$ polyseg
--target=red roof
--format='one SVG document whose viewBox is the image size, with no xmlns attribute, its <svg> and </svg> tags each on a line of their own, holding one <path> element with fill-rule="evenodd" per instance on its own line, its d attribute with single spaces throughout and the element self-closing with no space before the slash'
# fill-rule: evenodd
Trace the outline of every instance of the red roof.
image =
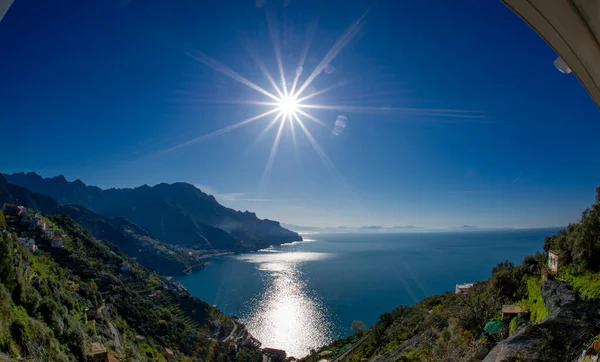
<svg viewBox="0 0 600 362">
<path fill-rule="evenodd" d="M 108 354 L 108 362 L 119 362 L 112 354 Z"/>
</svg>

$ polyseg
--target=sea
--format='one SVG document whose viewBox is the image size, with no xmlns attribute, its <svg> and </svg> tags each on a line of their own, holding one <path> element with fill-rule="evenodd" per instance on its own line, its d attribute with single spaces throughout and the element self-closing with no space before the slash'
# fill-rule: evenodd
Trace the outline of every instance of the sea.
<svg viewBox="0 0 600 362">
<path fill-rule="evenodd" d="M 506 260 L 519 264 L 526 256 L 542 250 L 544 237 L 553 235 L 559 228 L 487 231 L 387 233 L 344 234 L 315 233 L 304 235 L 304 241 L 275 246 L 252 253 L 219 257 L 208 260 L 211 264 L 202 270 L 178 279 L 192 294 L 232 316 L 236 316 L 265 347 L 284 349 L 290 356 L 303 357 L 310 351 L 339 338 L 351 335 L 351 322 L 358 320 L 369 326 L 376 322 L 381 314 L 401 305 L 411 305 L 428 296 L 455 290 L 455 285 L 487 279 L 495 265 Z"/>
</svg>

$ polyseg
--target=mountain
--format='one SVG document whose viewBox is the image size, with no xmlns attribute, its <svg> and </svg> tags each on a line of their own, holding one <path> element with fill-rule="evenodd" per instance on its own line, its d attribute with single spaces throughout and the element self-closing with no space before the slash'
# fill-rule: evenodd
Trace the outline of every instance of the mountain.
<svg viewBox="0 0 600 362">
<path fill-rule="evenodd" d="M 25 188 L 7 183 L 5 178 L 0 174 L 0 205 L 6 203 L 15 203 L 48 214 L 62 213 L 69 216 L 91 231 L 96 239 L 109 241 L 131 257 L 135 257 L 142 265 L 167 275 L 183 275 L 185 270 L 191 267 L 202 267 L 202 262 L 198 258 L 178 250 L 171 245 L 165 243 L 155 238 L 145 229 L 123 218 L 112 218 L 96 213 L 79 205 L 61 205 L 49 196 L 32 192 Z"/>
<path fill-rule="evenodd" d="M 59 203 L 57 202 L 51 197 L 37 193 L 31 192 L 26 188 L 15 185 L 9 184 L 3 175 L 0 173 L 0 204 L 7 203 L 17 203 L 26 207 L 41 210 L 48 213 L 53 213 L 57 211 L 59 207 Z"/>
<path fill-rule="evenodd" d="M 114 188 L 104 190 L 95 186 L 88 186 L 79 179 L 69 183 L 63 175 L 51 178 L 44 178 L 35 173 L 4 174 L 9 183 L 23 186 L 33 191 L 50 196 L 62 204 L 74 204 L 81 205 L 102 214 L 114 217 L 123 217 L 147 229 L 160 239 L 171 244 L 197 249 L 221 249 L 237 251 L 253 250 L 285 242 L 302 240 L 300 235 L 284 228 L 276 221 L 258 219 L 255 213 L 238 211 L 225 207 L 218 203 L 214 197 L 187 183 L 160 184 L 152 187 L 145 185 L 135 188 L 118 189 Z"/>
</svg>

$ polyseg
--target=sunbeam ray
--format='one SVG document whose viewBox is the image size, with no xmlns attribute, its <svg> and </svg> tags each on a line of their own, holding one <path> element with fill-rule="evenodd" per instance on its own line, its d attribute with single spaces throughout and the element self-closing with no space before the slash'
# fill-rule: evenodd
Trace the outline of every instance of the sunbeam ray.
<svg viewBox="0 0 600 362">
<path fill-rule="evenodd" d="M 295 113 L 293 116 L 306 136 L 307 138 L 325 166 L 335 179 L 342 184 L 347 185 L 344 179 L 324 152 L 321 147 L 308 130 L 298 116 Z"/>
<path fill-rule="evenodd" d="M 274 95 L 252 82 L 216 60 L 202 53 L 198 52 L 199 56 L 189 53 L 187 53 L 189 56 L 199 61 L 217 71 L 228 76 L 233 79 L 271 98 L 276 101 L 280 100 Z"/>
<path fill-rule="evenodd" d="M 256 116 L 252 117 L 231 125 L 193 139 L 172 147 L 160 153 L 167 153 L 188 145 L 211 138 L 228 132 L 235 129 L 246 125 L 276 112 L 278 112 L 278 109 L 272 109 Z"/>
<path fill-rule="evenodd" d="M 289 121 L 292 138 L 294 149 L 297 156 L 298 150 L 296 137 L 295 130 L 295 123 L 292 119 L 292 117 L 293 116 L 289 115 Z"/>
<path fill-rule="evenodd" d="M 267 20 L 269 31 L 275 54 L 277 64 L 279 72 L 281 79 L 283 92 L 283 96 L 288 96 L 288 92 L 286 82 L 284 71 L 280 45 L 279 41 L 279 37 L 278 26 L 277 29 L 273 23 L 273 19 L 271 19 L 267 12 Z"/>
<path fill-rule="evenodd" d="M 280 111 L 271 121 L 261 132 L 257 137 L 256 139 L 258 140 L 262 138 L 265 134 L 267 134 L 270 129 L 277 123 L 278 119 L 284 115 L 283 112 Z"/>
<path fill-rule="evenodd" d="M 273 163 L 277 152 L 283 128 L 286 122 L 284 116 L 280 121 L 280 125 L 273 143 L 265 169 L 263 173 L 261 184 L 265 185 L 270 175 L 272 168 Z"/>
<path fill-rule="evenodd" d="M 190 97 L 186 98 L 174 98 L 173 101 L 181 103 L 214 104 L 231 104 L 250 105 L 267 106 L 274 107 L 278 106 L 278 102 L 272 102 L 258 101 L 238 99 L 220 99 L 204 97 L 205 98 L 197 97 Z"/>
<path fill-rule="evenodd" d="M 422 115 L 426 115 L 444 117 L 452 117 L 475 118 L 485 119 L 489 118 L 478 111 L 468 110 L 442 109 L 415 108 L 393 107 L 356 106 L 327 105 L 309 104 L 298 104 L 297 108 L 335 110 L 357 112 L 365 111 L 368 112 L 401 112 Z"/>
<path fill-rule="evenodd" d="M 325 128 L 328 128 L 328 126 L 323 122 L 317 118 L 304 111 L 300 110 L 302 109 L 297 109 L 297 112 L 301 114 L 305 117 L 311 120 L 321 126 Z"/>
<path fill-rule="evenodd" d="M 331 86 L 315 92 L 301 98 L 297 99 L 297 102 L 300 103 L 319 95 L 327 92 L 339 87 L 348 83 L 348 81 L 342 81 L 338 83 Z"/>
<path fill-rule="evenodd" d="M 367 10 L 360 18 L 351 25 L 346 30 L 338 39 L 313 71 L 298 90 L 295 96 L 300 96 L 302 93 L 314 80 L 324 69 L 348 44 L 355 36 L 360 28 L 368 12 Z"/>
<path fill-rule="evenodd" d="M 263 62 L 258 58 L 252 48 L 249 44 L 248 40 L 244 39 L 244 43 L 247 51 L 253 59 L 259 68 L 280 97 L 281 99 L 284 95 L 281 90 L 278 86 Z"/>
<path fill-rule="evenodd" d="M 306 58 L 316 29 L 316 25 L 314 25 L 311 30 L 309 27 L 309 34 L 307 38 L 307 41 L 301 55 L 299 62 L 295 71 L 295 74 L 292 86 L 290 91 L 290 95 L 295 98 L 296 97 L 295 90 L 299 79 L 301 75 Z"/>
</svg>

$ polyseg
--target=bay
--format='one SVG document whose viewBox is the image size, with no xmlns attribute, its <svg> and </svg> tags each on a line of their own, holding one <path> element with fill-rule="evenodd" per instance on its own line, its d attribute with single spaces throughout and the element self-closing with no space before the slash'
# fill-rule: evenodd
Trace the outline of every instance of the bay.
<svg viewBox="0 0 600 362">
<path fill-rule="evenodd" d="M 305 242 L 296 242 L 242 255 L 213 258 L 210 265 L 203 270 L 179 279 L 191 294 L 211 304 L 215 304 L 227 314 L 238 316 L 252 334 L 266 347 L 284 349 L 290 355 L 298 357 L 306 355 L 311 348 L 317 348 L 335 339 L 349 335 L 352 321 L 361 320 L 368 326 L 376 322 L 380 314 L 387 312 L 400 305 L 411 305 L 428 296 L 454 290 L 455 284 L 487 279 L 494 265 L 505 260 L 518 264 L 524 257 L 542 249 L 544 237 L 554 234 L 558 228 L 545 229 L 455 232 L 340 234 L 317 234 L 305 235 Z"/>
</svg>

